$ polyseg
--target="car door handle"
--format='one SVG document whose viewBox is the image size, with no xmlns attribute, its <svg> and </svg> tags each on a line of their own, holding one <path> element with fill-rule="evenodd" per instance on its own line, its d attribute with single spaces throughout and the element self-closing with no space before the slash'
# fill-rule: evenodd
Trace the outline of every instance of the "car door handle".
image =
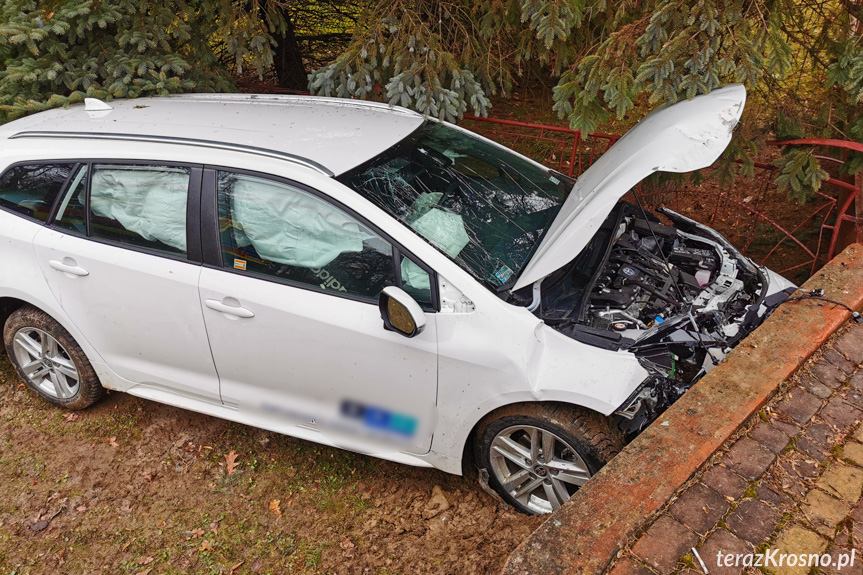
<svg viewBox="0 0 863 575">
<path fill-rule="evenodd" d="M 89 272 L 85 269 L 75 264 L 74 260 L 68 258 L 70 263 L 66 263 L 56 260 L 49 260 L 50 267 L 58 271 L 75 276 L 79 276 L 83 277 L 89 275 Z"/>
<path fill-rule="evenodd" d="M 256 316 L 252 311 L 242 307 L 228 305 L 220 301 L 211 299 L 207 299 L 205 302 L 207 307 L 213 310 L 241 318 L 252 318 Z"/>
</svg>

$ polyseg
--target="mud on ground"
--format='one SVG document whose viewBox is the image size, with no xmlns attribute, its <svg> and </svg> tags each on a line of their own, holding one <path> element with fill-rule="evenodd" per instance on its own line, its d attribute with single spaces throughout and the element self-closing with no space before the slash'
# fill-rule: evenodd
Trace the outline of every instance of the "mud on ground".
<svg viewBox="0 0 863 575">
<path fill-rule="evenodd" d="M 387 462 L 115 393 L 90 409 L 72 414 L 49 405 L 24 386 L 0 351 L 0 572 L 20 574 L 130 573 L 144 575 L 167 573 L 235 574 L 250 573 L 477 574 L 498 572 L 508 554 L 542 521 L 507 510 L 479 488 L 476 480 Z"/>
</svg>

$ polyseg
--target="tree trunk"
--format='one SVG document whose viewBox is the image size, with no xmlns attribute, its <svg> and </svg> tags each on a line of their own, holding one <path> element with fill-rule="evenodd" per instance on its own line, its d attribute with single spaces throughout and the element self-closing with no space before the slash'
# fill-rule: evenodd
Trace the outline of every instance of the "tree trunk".
<svg viewBox="0 0 863 575">
<path fill-rule="evenodd" d="M 307 73 L 296 37 L 294 25 L 290 13 L 285 10 L 284 15 L 286 26 L 284 35 L 275 35 L 274 64 L 277 75 L 279 87 L 306 92 L 308 88 Z"/>
</svg>

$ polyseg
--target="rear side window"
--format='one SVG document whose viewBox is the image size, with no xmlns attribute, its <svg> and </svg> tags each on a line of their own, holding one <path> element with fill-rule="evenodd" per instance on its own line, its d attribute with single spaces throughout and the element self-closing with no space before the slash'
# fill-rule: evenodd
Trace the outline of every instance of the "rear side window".
<svg viewBox="0 0 863 575">
<path fill-rule="evenodd" d="M 143 165 L 94 165 L 89 176 L 89 233 L 92 237 L 168 254 L 185 255 L 187 247 L 186 238 L 186 209 L 191 170 L 186 167 Z M 73 194 L 72 203 L 76 201 Z"/>
<path fill-rule="evenodd" d="M 53 225 L 70 233 L 113 242 L 161 254 L 183 256 L 187 253 L 186 209 L 192 168 L 164 165 L 83 164 L 75 173 L 57 211 Z"/>
<path fill-rule="evenodd" d="M 50 215 L 52 207 L 64 184 L 72 172 L 74 164 L 53 163 L 49 164 L 19 165 L 11 168 L 0 177 L 0 207 L 23 215 L 41 222 L 46 222 Z"/>
</svg>

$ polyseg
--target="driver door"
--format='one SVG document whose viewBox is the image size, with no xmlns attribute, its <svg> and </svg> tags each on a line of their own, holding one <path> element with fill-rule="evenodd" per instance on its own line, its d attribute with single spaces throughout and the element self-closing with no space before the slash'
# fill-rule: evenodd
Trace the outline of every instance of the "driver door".
<svg viewBox="0 0 863 575">
<path fill-rule="evenodd" d="M 421 455 L 430 449 L 437 392 L 437 338 L 430 290 L 414 290 L 413 294 L 426 309 L 427 328 L 413 339 L 385 329 L 378 308 L 378 295 L 385 286 L 400 284 L 401 268 L 410 266 L 414 277 L 419 266 L 402 258 L 391 242 L 355 217 L 313 191 L 283 180 L 224 170 L 206 170 L 204 199 L 218 204 L 218 230 L 211 239 L 218 242 L 218 266 L 205 266 L 200 279 L 200 295 L 223 403 L 254 412 L 263 426 L 289 433 L 291 425 L 317 429 L 323 434 L 322 442 L 364 452 L 404 451 Z M 431 286 L 431 273 L 424 280 Z"/>
</svg>

